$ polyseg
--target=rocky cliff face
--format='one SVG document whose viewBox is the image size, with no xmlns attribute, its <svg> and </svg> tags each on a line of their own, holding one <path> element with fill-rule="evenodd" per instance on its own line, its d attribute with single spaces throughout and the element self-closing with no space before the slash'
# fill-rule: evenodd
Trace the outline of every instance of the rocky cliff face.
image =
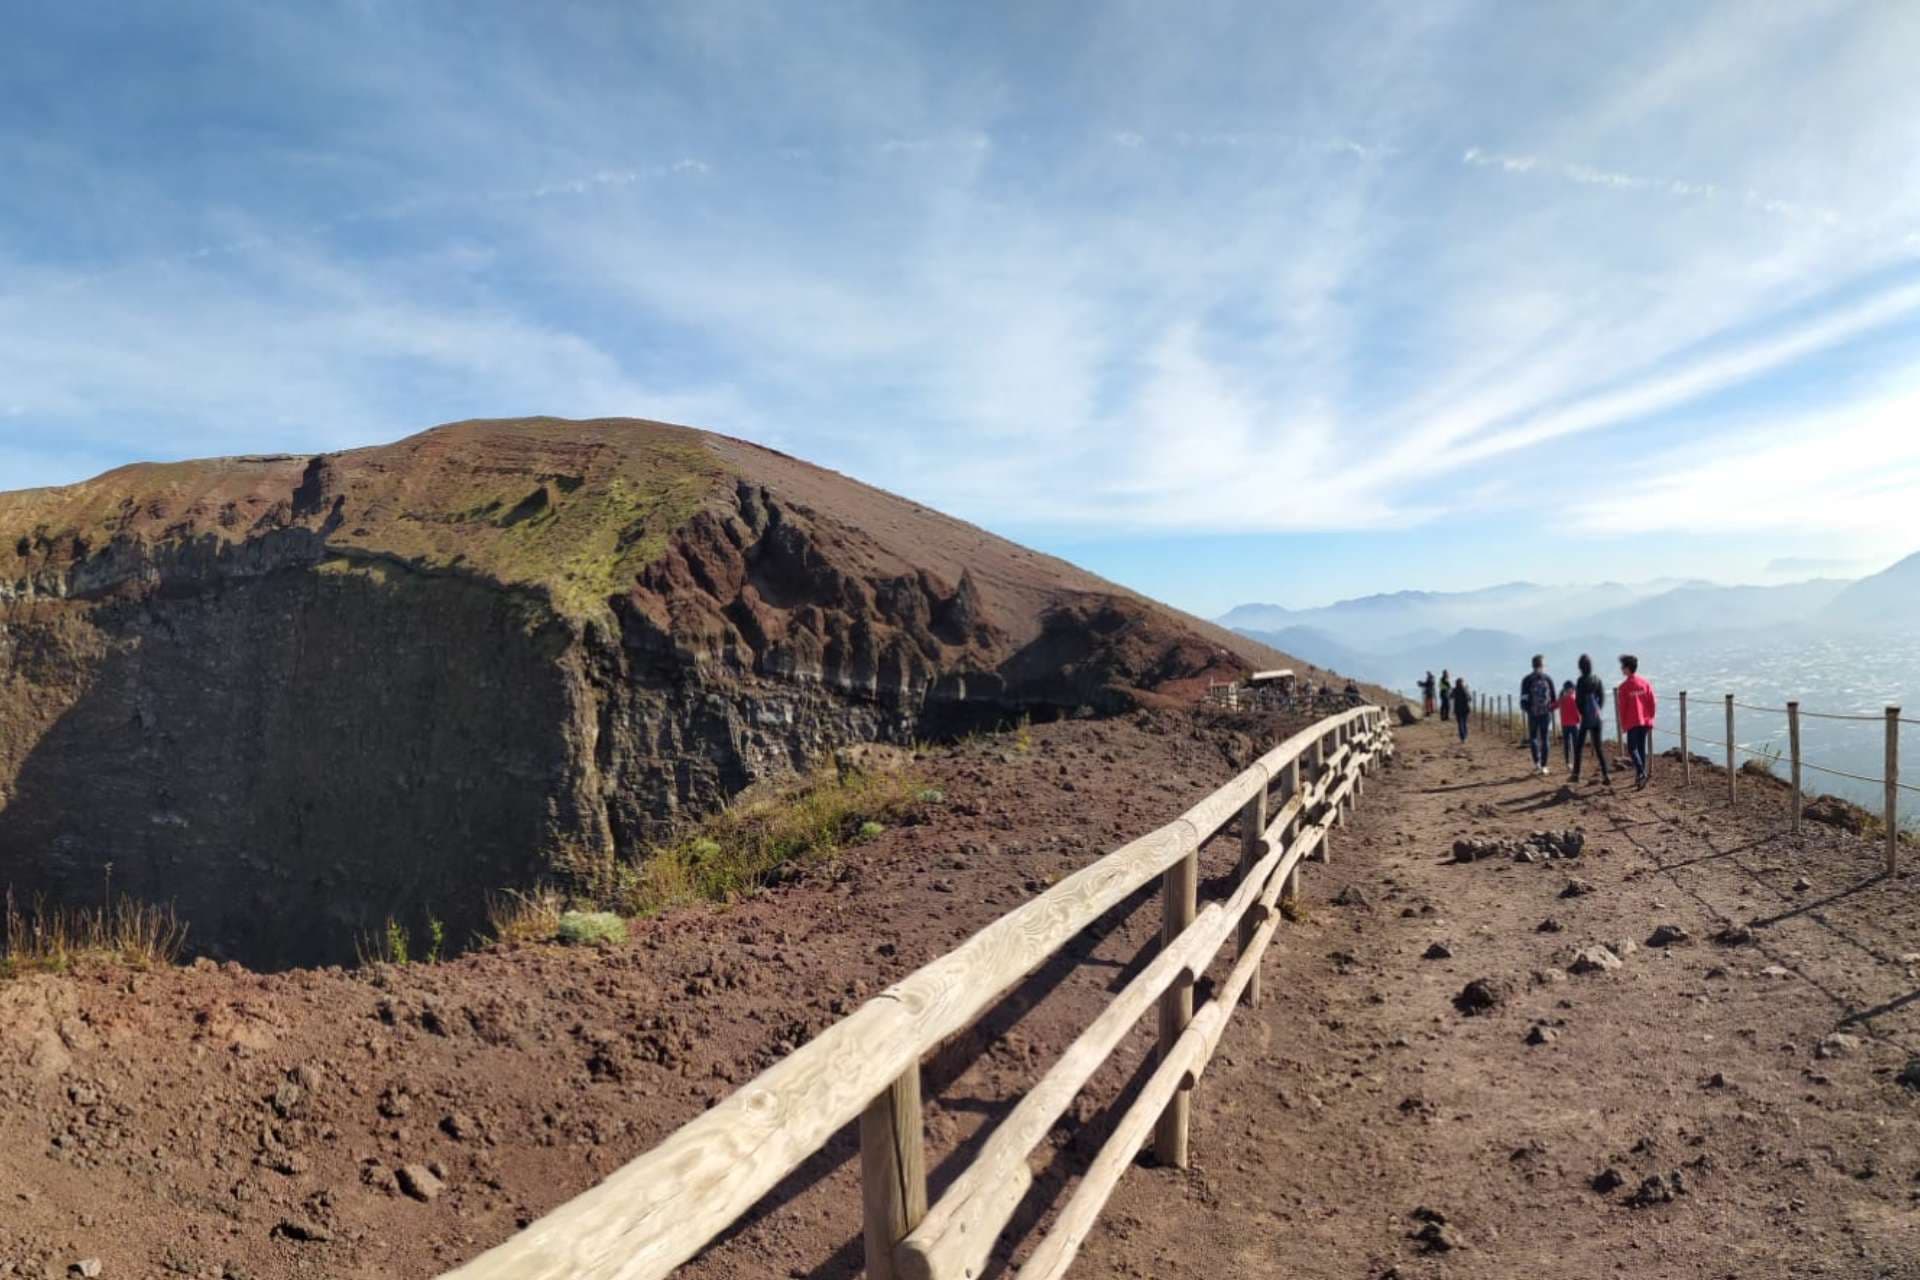
<svg viewBox="0 0 1920 1280">
<path fill-rule="evenodd" d="M 89 902 L 111 886 L 179 906 L 203 949 L 263 966 L 338 960 L 384 915 L 440 917 L 457 939 L 479 923 L 485 892 L 537 879 L 570 841 L 632 853 L 681 817 L 844 743 L 937 734 L 1021 712 L 1113 711 L 1143 699 L 1181 696 L 1276 655 L 917 505 L 742 442 L 656 423 L 527 421 L 454 424 L 387 447 L 312 458 L 259 458 L 124 469 L 83 485 L 0 496 L 0 886 Z"/>
</svg>

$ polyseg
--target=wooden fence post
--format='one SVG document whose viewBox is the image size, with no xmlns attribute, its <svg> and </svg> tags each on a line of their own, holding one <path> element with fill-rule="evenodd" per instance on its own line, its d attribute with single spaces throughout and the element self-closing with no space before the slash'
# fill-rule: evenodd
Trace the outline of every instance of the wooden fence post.
<svg viewBox="0 0 1920 1280">
<path fill-rule="evenodd" d="M 1239 819 L 1241 838 L 1240 880 L 1244 881 L 1261 859 L 1262 838 L 1268 821 L 1268 789 L 1264 784 L 1243 808 Z M 1240 921 L 1237 933 L 1238 954 L 1244 956 L 1250 947 L 1261 922 L 1255 919 L 1253 912 L 1248 912 Z M 1261 1001 L 1261 975 L 1256 967 L 1243 993 L 1242 1001 L 1248 1008 L 1259 1008 Z"/>
<path fill-rule="evenodd" d="M 1885 821 L 1887 829 L 1886 872 L 1890 877 L 1897 872 L 1899 835 L 1898 814 L 1899 776 L 1899 722 L 1901 707 L 1889 705 L 1886 709 L 1885 808 Z"/>
<path fill-rule="evenodd" d="M 1800 832 L 1804 803 L 1802 784 L 1802 762 L 1800 732 L 1800 703 L 1796 700 L 1789 700 L 1787 706 L 1791 761 L 1791 777 L 1792 795 L 1791 828 L 1796 833 Z"/>
<path fill-rule="evenodd" d="M 1282 771 L 1279 799 L 1283 806 L 1301 791 L 1301 765 L 1297 755 Z M 1300 860 L 1296 860 L 1282 887 L 1282 897 L 1297 899 L 1301 883 Z M 1290 845 L 1300 825 L 1300 819 L 1297 814 L 1281 834 L 1281 839 Z"/>
<path fill-rule="evenodd" d="M 1688 732 L 1688 692 L 1683 690 L 1679 694 L 1679 738 L 1683 767 L 1683 787 L 1691 788 L 1691 756 Z"/>
<path fill-rule="evenodd" d="M 860 1120 L 866 1273 L 870 1280 L 895 1280 L 894 1248 L 926 1215 L 928 1206 L 924 1148 L 920 1069 L 917 1063 L 868 1106 Z"/>
<path fill-rule="evenodd" d="M 1193 921 L 1197 913 L 1198 855 L 1197 849 L 1163 873 L 1163 947 L 1170 946 Z M 1154 1148 L 1157 1160 L 1165 1167 L 1186 1168 L 1188 1164 L 1188 1143 L 1191 1108 L 1191 1091 L 1184 1086 L 1176 1091 L 1156 1123 Z M 1193 984 L 1184 973 L 1159 999 L 1159 1060 L 1166 1061 L 1191 1020 L 1193 1012 Z"/>
<path fill-rule="evenodd" d="M 1322 735 L 1315 741 L 1312 751 L 1314 785 L 1323 787 L 1327 772 L 1327 757 L 1326 736 Z M 1331 865 L 1331 822 L 1329 829 L 1320 842 L 1318 854 L 1320 862 Z"/>
<path fill-rule="evenodd" d="M 1725 696 L 1726 738 L 1726 765 L 1728 777 L 1728 794 L 1730 806 L 1737 804 L 1736 780 L 1737 776 L 1737 755 L 1735 723 L 1735 700 L 1731 693 Z"/>
</svg>

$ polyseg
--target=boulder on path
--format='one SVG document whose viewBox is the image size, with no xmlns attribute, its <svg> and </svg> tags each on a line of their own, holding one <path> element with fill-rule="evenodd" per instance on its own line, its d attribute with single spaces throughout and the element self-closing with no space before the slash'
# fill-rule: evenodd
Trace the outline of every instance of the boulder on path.
<svg viewBox="0 0 1920 1280">
<path fill-rule="evenodd" d="M 1331 902 L 1335 906 L 1369 908 L 1370 904 L 1363 892 L 1352 884 L 1346 884 L 1332 897 Z"/>
<path fill-rule="evenodd" d="M 1683 926 L 1672 924 L 1662 924 L 1655 929 L 1647 940 L 1649 946 L 1664 947 L 1691 942 L 1693 937 Z"/>
<path fill-rule="evenodd" d="M 1452 947 L 1447 943 L 1442 941 L 1435 941 L 1429 945 L 1423 954 L 1423 958 L 1429 960 L 1439 960 L 1452 958 L 1454 954 Z"/>
<path fill-rule="evenodd" d="M 1495 979 L 1481 978 L 1468 982 L 1454 998 L 1453 1004 L 1464 1016 L 1474 1016 L 1491 1011 L 1502 1003 L 1507 993 L 1504 984 Z"/>
<path fill-rule="evenodd" d="M 1625 1184 L 1625 1177 L 1616 1169 L 1610 1166 L 1593 1176 L 1590 1180 L 1590 1185 L 1595 1192 L 1607 1193 L 1617 1189 Z"/>
<path fill-rule="evenodd" d="M 1410 705 L 1402 702 L 1395 709 L 1395 716 L 1401 726 L 1411 726 L 1418 723 L 1418 717 Z"/>
</svg>

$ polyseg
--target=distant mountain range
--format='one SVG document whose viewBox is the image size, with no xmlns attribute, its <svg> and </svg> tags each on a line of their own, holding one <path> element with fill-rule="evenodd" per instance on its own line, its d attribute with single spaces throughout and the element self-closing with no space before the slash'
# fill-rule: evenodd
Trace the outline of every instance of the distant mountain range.
<svg viewBox="0 0 1920 1280">
<path fill-rule="evenodd" d="M 1774 632 L 1850 632 L 1920 627 L 1920 554 L 1914 554 L 1882 572 L 1857 581 L 1821 578 L 1775 586 L 1725 586 L 1694 579 L 1556 587 L 1519 581 L 1467 592 L 1404 591 L 1351 599 L 1318 608 L 1295 610 L 1272 604 L 1244 604 L 1226 613 L 1218 621 L 1286 652 L 1338 672 L 1403 686 L 1417 673 L 1448 662 L 1463 670 L 1521 670 L 1533 652 L 1613 654 L 1625 650 L 1644 652 L 1662 642 Z"/>
</svg>

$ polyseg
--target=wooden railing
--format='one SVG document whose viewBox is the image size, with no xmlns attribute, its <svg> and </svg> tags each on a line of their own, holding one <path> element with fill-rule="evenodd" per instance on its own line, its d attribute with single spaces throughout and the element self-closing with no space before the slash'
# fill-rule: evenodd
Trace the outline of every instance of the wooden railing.
<svg viewBox="0 0 1920 1280">
<path fill-rule="evenodd" d="M 954 950 L 899 982 L 605 1180 L 448 1276 L 471 1280 L 657 1280 L 697 1253 L 849 1123 L 859 1120 L 867 1269 L 873 1280 L 976 1278 L 1033 1180 L 1027 1159 L 1088 1080 L 1150 1007 L 1158 1007 L 1160 1062 L 1021 1271 L 1019 1280 L 1042 1280 L 1064 1274 L 1116 1183 L 1150 1134 L 1161 1163 L 1186 1166 L 1192 1092 L 1238 1003 L 1260 1003 L 1259 962 L 1281 919 L 1279 898 L 1295 891 L 1303 858 L 1328 855 L 1328 832 L 1344 821 L 1376 765 L 1394 749 L 1385 712 L 1370 705 L 1327 718 L 1285 741 L 1174 821 L 1117 849 L 991 924 Z M 1163 886 L 1163 946 L 1018 1103 L 936 1204 L 928 1208 L 920 1092 L 921 1061 L 1096 920 L 1158 876 Z M 1241 845 L 1238 883 L 1229 899 L 1197 908 L 1198 850 L 1237 818 Z M 1236 938 L 1236 963 L 1204 1008 L 1193 1010 L 1194 985 L 1231 934 Z"/>
</svg>

